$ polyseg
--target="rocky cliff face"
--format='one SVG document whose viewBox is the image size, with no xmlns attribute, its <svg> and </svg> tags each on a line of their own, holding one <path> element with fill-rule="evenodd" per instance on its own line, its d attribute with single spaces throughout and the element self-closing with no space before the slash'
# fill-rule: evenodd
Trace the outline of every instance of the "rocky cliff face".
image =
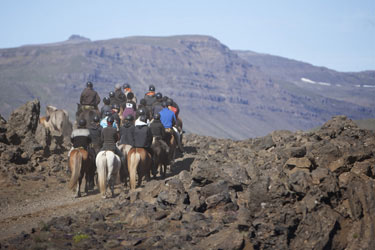
<svg viewBox="0 0 375 250">
<path fill-rule="evenodd" d="M 0 112 L 7 117 L 11 110 L 30 99 L 39 98 L 42 107 L 52 104 L 60 108 L 68 110 L 72 118 L 80 95 L 87 80 L 93 81 L 96 89 L 102 98 L 108 94 L 116 83 L 129 83 L 140 99 L 148 89 L 148 85 L 152 84 L 156 85 L 156 90 L 175 99 L 181 108 L 181 114 L 187 131 L 194 133 L 224 138 L 242 139 L 257 136 L 263 136 L 274 130 L 286 129 L 290 130 L 307 129 L 320 125 L 335 115 L 344 114 L 354 119 L 370 118 L 375 116 L 372 88 L 358 88 L 353 91 L 339 92 L 333 89 L 325 90 L 313 88 L 300 82 L 291 81 L 289 77 L 283 77 L 273 72 L 294 72 L 301 65 L 297 62 L 290 67 L 275 69 L 274 65 L 259 66 L 256 61 L 252 61 L 238 52 L 231 50 L 214 38 L 206 36 L 175 36 L 173 37 L 134 37 L 91 42 L 86 39 L 79 39 L 79 42 L 67 42 L 50 46 L 27 46 L 19 48 L 0 50 L 0 79 L 1 83 L 0 100 Z M 307 71 L 308 67 L 302 67 L 301 77 L 306 77 L 315 81 L 331 81 L 347 86 L 347 77 L 337 72 L 332 75 L 330 70 L 323 76 L 329 76 L 328 80 L 323 77 L 313 78 L 317 71 Z M 351 84 L 371 84 L 353 73 Z M 372 79 L 373 86 L 373 78 L 369 73 L 366 79 Z M 304 68 L 309 75 L 303 76 Z"/>
<path fill-rule="evenodd" d="M 53 218 L 42 226 L 1 243 L 1 247 L 78 248 L 90 248 L 97 249 L 110 248 L 153 249 L 179 248 L 186 249 L 374 249 L 375 201 L 375 131 L 360 129 L 353 121 L 343 116 L 337 116 L 327 122 L 318 131 L 306 132 L 274 131 L 266 136 L 240 141 L 201 136 L 190 134 L 185 137 L 185 155 L 177 159 L 166 179 L 155 179 L 130 192 L 126 187 L 116 198 L 111 199 L 94 209 L 78 212 L 74 215 Z M 2 159 L 10 146 L 1 142 L 1 146 L 7 150 L 1 152 Z M 56 163 L 50 162 L 49 168 L 54 168 Z M 5 168 L 11 164 L 3 160 Z M 27 166 L 27 161 L 18 166 Z"/>
</svg>

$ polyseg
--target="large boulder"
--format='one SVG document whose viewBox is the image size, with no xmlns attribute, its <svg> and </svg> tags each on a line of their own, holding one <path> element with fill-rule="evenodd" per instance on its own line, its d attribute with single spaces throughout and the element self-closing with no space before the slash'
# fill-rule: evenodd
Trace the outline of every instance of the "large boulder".
<svg viewBox="0 0 375 250">
<path fill-rule="evenodd" d="M 7 137 L 10 143 L 15 145 L 19 145 L 25 139 L 32 138 L 38 126 L 40 111 L 40 104 L 39 100 L 35 99 L 36 100 L 30 101 L 13 111 L 11 115 L 7 124 Z"/>
</svg>

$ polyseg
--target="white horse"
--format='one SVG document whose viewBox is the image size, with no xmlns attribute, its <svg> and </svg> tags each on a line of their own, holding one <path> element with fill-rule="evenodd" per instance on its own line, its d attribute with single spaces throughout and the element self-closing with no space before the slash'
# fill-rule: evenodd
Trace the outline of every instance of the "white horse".
<svg viewBox="0 0 375 250">
<path fill-rule="evenodd" d="M 98 175 L 98 179 L 99 189 L 102 196 L 102 198 L 106 198 L 107 182 L 111 190 L 112 198 L 114 195 L 114 187 L 117 176 L 121 166 L 121 161 L 119 157 L 111 151 L 101 151 L 97 154 L 96 161 L 97 171 Z"/>
</svg>

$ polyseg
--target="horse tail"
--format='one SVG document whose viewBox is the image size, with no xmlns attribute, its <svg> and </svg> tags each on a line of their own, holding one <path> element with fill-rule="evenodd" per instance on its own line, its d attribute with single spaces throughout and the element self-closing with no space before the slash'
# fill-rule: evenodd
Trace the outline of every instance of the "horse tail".
<svg viewBox="0 0 375 250">
<path fill-rule="evenodd" d="M 128 168 L 130 183 L 130 187 L 131 189 L 135 189 L 136 185 L 136 181 L 135 183 L 136 178 L 137 168 L 139 164 L 141 159 L 139 151 L 138 153 L 135 147 L 134 151 L 133 149 L 129 152 L 128 163 Z"/>
<path fill-rule="evenodd" d="M 105 196 L 105 194 L 107 186 L 106 187 L 107 181 L 107 158 L 105 152 L 101 151 L 103 152 L 99 152 L 96 161 L 98 176 L 98 184 L 100 192 L 103 195 L 101 196 Z"/>
<path fill-rule="evenodd" d="M 82 157 L 83 157 L 80 151 L 79 150 L 75 150 L 71 152 L 70 159 L 70 165 L 72 169 L 72 173 L 71 178 L 69 184 L 69 188 L 72 189 L 75 187 L 78 181 L 80 175 L 82 164 Z"/>
</svg>

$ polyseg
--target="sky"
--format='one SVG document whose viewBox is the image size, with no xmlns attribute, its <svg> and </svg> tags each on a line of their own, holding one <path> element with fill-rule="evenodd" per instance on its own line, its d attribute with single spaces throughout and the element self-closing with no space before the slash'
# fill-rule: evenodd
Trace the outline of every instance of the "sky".
<svg viewBox="0 0 375 250">
<path fill-rule="evenodd" d="M 369 0 L 266 0 L 233 0 L 229 1 L 219 0 L 191 0 L 187 1 L 147 0 L 120 0 L 0 0 L 0 48 L 8 48 L 31 44 L 40 44 L 64 41 L 74 33 L 89 38 L 94 41 L 132 36 L 164 36 L 194 34 L 211 35 L 233 50 L 247 50 L 290 58 L 344 72 L 352 71 L 375 70 L 375 0 Z"/>
</svg>

